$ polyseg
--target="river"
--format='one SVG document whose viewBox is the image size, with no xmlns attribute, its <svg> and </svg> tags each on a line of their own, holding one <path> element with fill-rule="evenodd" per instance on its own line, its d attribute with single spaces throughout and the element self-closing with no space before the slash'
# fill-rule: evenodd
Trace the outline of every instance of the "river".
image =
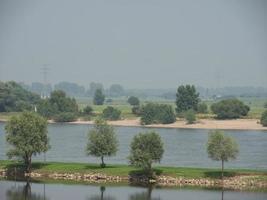
<svg viewBox="0 0 267 200">
<path fill-rule="evenodd" d="M 122 186 L 112 185 L 114 186 L 104 185 L 101 186 L 97 185 L 64 184 L 54 183 L 32 183 L 9 181 L 1 181 L 0 182 L 0 200 L 16 200 L 21 199 L 28 200 L 63 200 L 67 199 L 88 200 L 170 200 L 174 199 L 193 200 L 235 200 L 239 199 L 246 200 L 267 200 L 267 192 L 233 191 L 212 190 L 179 188 L 148 188 L 132 186 Z"/>
<path fill-rule="evenodd" d="M 206 144 L 208 136 L 208 130 L 194 129 L 178 129 L 156 128 L 126 127 L 114 127 L 119 141 L 119 150 L 116 156 L 106 159 L 107 164 L 128 164 L 127 157 L 129 154 L 129 146 L 133 136 L 143 131 L 154 130 L 159 133 L 164 143 L 164 147 L 165 151 L 160 165 L 173 166 L 198 167 L 220 167 L 220 162 L 213 161 L 208 158 L 206 151 Z M 51 148 L 45 155 L 43 154 L 32 159 L 35 160 L 58 161 L 67 162 L 100 163 L 100 160 L 91 156 L 86 156 L 85 149 L 88 131 L 92 128 L 92 125 L 53 124 L 49 124 L 48 129 L 48 133 L 50 140 Z M 267 131 L 248 131 L 228 130 L 224 132 L 234 137 L 239 144 L 240 152 L 236 160 L 226 163 L 226 168 L 267 169 Z M 7 159 L 6 154 L 8 147 L 5 141 L 5 133 L 4 129 L 5 123 L 0 123 L 0 160 Z"/>
</svg>

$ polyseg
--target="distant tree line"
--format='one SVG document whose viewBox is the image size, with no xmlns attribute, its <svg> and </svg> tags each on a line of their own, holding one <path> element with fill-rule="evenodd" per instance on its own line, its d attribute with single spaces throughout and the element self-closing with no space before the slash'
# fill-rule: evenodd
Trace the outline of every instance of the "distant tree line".
<svg viewBox="0 0 267 200">
<path fill-rule="evenodd" d="M 39 95 L 29 92 L 16 82 L 11 81 L 9 82 L 0 82 L 0 112 L 18 112 L 26 110 L 34 110 L 34 105 L 37 105 L 40 100 L 40 99 Z"/>
</svg>

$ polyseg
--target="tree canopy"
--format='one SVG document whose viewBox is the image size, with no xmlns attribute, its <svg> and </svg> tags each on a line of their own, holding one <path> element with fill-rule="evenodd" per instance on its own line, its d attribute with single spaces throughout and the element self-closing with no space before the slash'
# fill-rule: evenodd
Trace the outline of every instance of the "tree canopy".
<svg viewBox="0 0 267 200">
<path fill-rule="evenodd" d="M 104 158 L 106 156 L 111 156 L 116 155 L 116 153 L 118 149 L 118 141 L 116 137 L 114 129 L 112 126 L 108 125 L 106 121 L 100 118 L 96 118 L 94 126 L 93 129 L 89 131 L 88 137 L 88 141 L 86 149 L 87 155 L 90 155 L 101 158 L 101 167 L 105 167 Z"/>
<path fill-rule="evenodd" d="M 197 107 L 199 102 L 200 102 L 199 93 L 197 93 L 197 92 L 194 85 L 182 85 L 178 87 L 176 95 L 176 112 L 179 113 L 192 109 L 195 111 L 197 111 Z"/>
<path fill-rule="evenodd" d="M 94 96 L 94 97 L 93 101 L 95 105 L 103 105 L 105 99 L 105 95 L 103 93 L 101 89 L 96 89 Z"/>
<path fill-rule="evenodd" d="M 121 111 L 116 108 L 112 107 L 113 106 L 110 106 L 106 107 L 103 111 L 102 115 L 104 119 L 109 120 L 116 120 L 120 119 Z"/>
<path fill-rule="evenodd" d="M 237 99 L 225 99 L 227 100 L 222 100 L 218 102 L 211 105 L 211 109 L 214 114 L 216 114 L 218 119 L 232 119 L 239 118 L 242 116 L 246 116 L 248 113 L 250 109 L 249 106 L 246 105 L 241 101 Z"/>
<path fill-rule="evenodd" d="M 31 163 L 32 155 L 41 154 L 39 153 L 46 152 L 49 148 L 49 140 L 47 134 L 47 124 L 46 119 L 42 118 L 42 117 L 35 113 L 29 112 L 24 112 L 17 116 L 13 116 L 7 123 L 5 127 L 6 133 L 6 138 L 7 142 L 11 145 L 11 149 L 7 152 L 8 158 L 17 157 L 23 159 L 26 166 L 26 171 L 30 173 L 31 167 Z"/>
<path fill-rule="evenodd" d="M 140 103 L 139 99 L 138 98 L 134 96 L 130 96 L 127 101 L 130 105 L 134 106 L 138 106 Z"/>
<path fill-rule="evenodd" d="M 68 118 L 72 121 L 74 120 L 76 115 L 78 112 L 78 104 L 77 104 L 75 99 L 73 98 L 67 97 L 65 92 L 61 90 L 56 90 L 51 93 L 50 98 L 46 99 L 44 99 L 38 104 L 37 108 L 37 112 L 41 115 L 48 118 L 59 119 L 61 116 L 66 119 Z M 62 114 L 62 113 L 66 113 L 67 114 Z M 65 121 L 67 120 L 62 120 Z"/>
<path fill-rule="evenodd" d="M 164 152 L 163 143 L 160 136 L 155 132 L 153 131 L 149 131 L 151 132 L 140 133 L 134 137 L 131 143 L 131 147 L 129 159 L 131 165 L 135 165 L 134 166 L 143 168 L 148 174 L 149 175 L 151 175 L 152 171 L 152 163 L 156 162 L 160 162 Z"/>
<path fill-rule="evenodd" d="M 140 113 L 141 119 L 141 123 L 145 125 L 156 123 L 168 124 L 171 123 L 175 122 L 176 118 L 175 114 L 171 105 L 162 104 L 158 104 L 150 102 L 142 106 L 141 109 Z"/>
<path fill-rule="evenodd" d="M 35 105 L 40 101 L 40 97 L 38 95 L 26 90 L 22 86 L 17 83 L 13 81 L 9 81 L 11 82 L 0 82 L 0 112 L 17 112 L 27 110 L 29 111 L 34 110 L 34 105 Z"/>
</svg>

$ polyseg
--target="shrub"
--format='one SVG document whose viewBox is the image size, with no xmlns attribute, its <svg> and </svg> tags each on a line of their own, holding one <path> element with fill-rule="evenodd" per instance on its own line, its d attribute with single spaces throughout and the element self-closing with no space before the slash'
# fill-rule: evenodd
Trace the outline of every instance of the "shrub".
<svg viewBox="0 0 267 200">
<path fill-rule="evenodd" d="M 96 105 L 103 105 L 103 104 L 105 100 L 105 96 L 102 91 L 101 89 L 96 89 L 94 96 L 93 103 Z"/>
<path fill-rule="evenodd" d="M 121 111 L 113 107 L 109 106 L 104 109 L 102 114 L 104 119 L 109 120 L 116 120 L 120 119 Z"/>
<path fill-rule="evenodd" d="M 136 97 L 132 96 L 130 97 L 129 97 L 127 101 L 130 105 L 134 106 L 138 106 L 140 103 L 139 99 Z"/>
<path fill-rule="evenodd" d="M 203 103 L 199 103 L 197 107 L 197 112 L 200 113 L 207 113 L 208 111 L 208 107 L 206 103 L 202 102 Z"/>
<path fill-rule="evenodd" d="M 92 107 L 87 105 L 83 110 L 83 114 L 90 115 L 92 114 L 93 110 L 93 108 Z"/>
<path fill-rule="evenodd" d="M 141 110 L 140 106 L 133 106 L 132 109 L 132 113 L 139 116 L 141 114 Z"/>
<path fill-rule="evenodd" d="M 265 110 L 262 114 L 260 122 L 263 126 L 267 126 L 267 110 Z"/>
<path fill-rule="evenodd" d="M 55 122 L 68 122 L 75 121 L 77 118 L 75 114 L 71 112 L 63 112 L 61 113 L 60 113 L 56 115 L 55 116 L 53 119 Z"/>
<path fill-rule="evenodd" d="M 176 120 L 176 116 L 174 112 L 172 107 L 169 105 L 162 104 L 157 106 L 160 108 L 158 108 L 157 115 L 156 115 L 158 119 L 159 123 L 165 124 L 169 124 L 175 122 Z"/>
<path fill-rule="evenodd" d="M 185 118 L 188 124 L 193 124 L 196 120 L 195 112 L 191 109 L 189 110 L 185 113 Z"/>
<path fill-rule="evenodd" d="M 154 123 L 160 123 L 167 124 L 175 122 L 176 118 L 175 114 L 171 106 L 170 105 L 151 103 L 145 104 L 147 105 L 142 106 L 140 116 L 141 114 L 141 123 L 145 125 L 146 125 Z"/>
<path fill-rule="evenodd" d="M 214 114 L 216 114 L 218 119 L 232 119 L 239 118 L 242 116 L 246 116 L 249 110 L 250 110 L 249 106 L 246 105 L 241 101 L 237 99 L 225 99 L 227 100 L 222 100 L 219 102 L 212 104 L 211 109 Z"/>
</svg>

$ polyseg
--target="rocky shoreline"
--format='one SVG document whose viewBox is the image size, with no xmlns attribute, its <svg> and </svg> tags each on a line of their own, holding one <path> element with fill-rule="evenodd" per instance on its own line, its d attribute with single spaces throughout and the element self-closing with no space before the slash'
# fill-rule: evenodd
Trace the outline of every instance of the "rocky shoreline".
<svg viewBox="0 0 267 200">
<path fill-rule="evenodd" d="M 96 173 L 88 173 L 84 174 L 78 173 L 41 173 L 33 172 L 29 174 L 20 174 L 20 176 L 27 177 L 34 179 L 47 179 L 68 181 L 72 181 L 94 183 L 130 183 L 146 185 L 149 184 L 155 184 L 159 186 L 164 186 L 168 187 L 177 186 L 192 186 L 216 188 L 221 188 L 238 190 L 255 189 L 267 189 L 267 181 L 260 179 L 260 176 L 254 175 L 238 176 L 234 177 L 226 178 L 222 181 L 221 179 L 214 179 L 204 178 L 196 179 L 180 177 L 163 176 L 159 176 L 154 179 L 150 179 L 144 176 L 109 176 L 104 174 Z M 15 172 L 8 172 L 4 169 L 0 169 L 0 177 L 5 178 L 11 177 L 15 177 Z"/>
</svg>

